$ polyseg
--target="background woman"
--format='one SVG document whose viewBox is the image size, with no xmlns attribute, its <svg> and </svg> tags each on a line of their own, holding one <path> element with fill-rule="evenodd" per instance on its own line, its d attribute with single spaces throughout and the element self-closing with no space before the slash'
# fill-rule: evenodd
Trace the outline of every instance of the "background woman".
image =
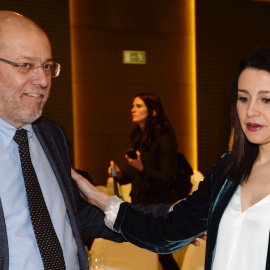
<svg viewBox="0 0 270 270">
<path fill-rule="evenodd" d="M 131 197 L 133 204 L 141 204 L 146 205 L 156 203 L 172 203 L 176 201 L 176 179 L 177 145 L 175 133 L 163 109 L 160 99 L 155 95 L 148 93 L 139 93 L 134 98 L 131 111 L 132 121 L 135 124 L 130 134 L 130 148 L 136 152 L 137 157 L 124 156 L 127 160 L 128 166 L 125 170 L 121 171 L 114 161 L 110 161 L 109 174 L 111 173 L 111 167 L 116 167 L 118 174 L 118 180 L 120 184 L 132 183 Z M 159 255 L 159 260 L 162 265 L 164 270 L 175 270 L 179 269 L 171 254 Z"/>
</svg>

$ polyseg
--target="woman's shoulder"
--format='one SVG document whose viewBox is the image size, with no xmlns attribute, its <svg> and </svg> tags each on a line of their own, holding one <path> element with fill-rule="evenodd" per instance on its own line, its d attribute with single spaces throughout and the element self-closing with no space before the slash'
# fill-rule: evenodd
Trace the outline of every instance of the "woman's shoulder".
<svg viewBox="0 0 270 270">
<path fill-rule="evenodd" d="M 162 132 L 157 138 L 156 136 L 156 142 L 159 144 L 167 145 L 171 145 L 175 146 L 177 145 L 176 140 L 176 139 L 173 135 L 166 131 Z"/>
<path fill-rule="evenodd" d="M 154 132 L 154 136 L 156 139 L 163 140 L 173 140 L 175 139 L 175 135 L 174 135 L 173 131 L 172 131 L 165 129 L 159 128 L 161 129 L 155 129 Z"/>
</svg>

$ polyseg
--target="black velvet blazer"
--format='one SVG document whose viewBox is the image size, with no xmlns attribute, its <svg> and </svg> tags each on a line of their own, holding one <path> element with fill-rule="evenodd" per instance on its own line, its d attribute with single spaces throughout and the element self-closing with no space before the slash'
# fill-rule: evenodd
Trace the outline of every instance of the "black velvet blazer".
<svg viewBox="0 0 270 270">
<path fill-rule="evenodd" d="M 233 182 L 228 178 L 223 185 L 220 181 L 220 177 L 222 173 L 228 154 L 224 154 L 218 162 L 214 165 L 210 174 L 199 184 L 199 189 L 185 200 L 175 205 L 174 210 L 168 214 L 166 218 L 161 217 L 155 218 L 150 214 L 143 214 L 130 207 L 128 203 L 122 203 L 114 226 L 114 230 L 121 233 L 127 240 L 136 245 L 154 252 L 161 253 L 171 253 L 180 250 L 205 231 L 207 231 L 207 241 L 206 250 L 205 269 L 208 270 L 212 269 L 212 264 L 214 256 L 217 236 L 219 224 L 224 211 L 228 204 L 238 185 Z M 270 269 L 270 263 L 269 246 L 267 256 L 266 269 Z"/>
</svg>

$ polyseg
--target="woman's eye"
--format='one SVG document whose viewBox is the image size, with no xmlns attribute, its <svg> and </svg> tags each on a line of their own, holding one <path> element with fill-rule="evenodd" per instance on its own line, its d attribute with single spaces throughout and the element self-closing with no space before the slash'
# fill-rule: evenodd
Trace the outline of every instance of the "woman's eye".
<svg viewBox="0 0 270 270">
<path fill-rule="evenodd" d="M 242 101 L 240 102 L 245 102 L 249 100 L 247 97 L 238 97 L 238 100 Z"/>
</svg>

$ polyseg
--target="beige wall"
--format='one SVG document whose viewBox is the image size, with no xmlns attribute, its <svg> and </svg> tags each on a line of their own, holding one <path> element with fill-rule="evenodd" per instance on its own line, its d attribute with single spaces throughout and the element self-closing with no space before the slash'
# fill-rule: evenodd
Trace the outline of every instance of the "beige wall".
<svg viewBox="0 0 270 270">
<path fill-rule="evenodd" d="M 96 183 L 105 182 L 107 175 L 107 169 L 110 159 L 114 159 L 122 168 L 125 164 L 124 152 L 127 148 L 128 136 L 131 125 L 130 109 L 133 97 L 137 92 L 151 92 L 157 94 L 162 100 L 164 108 L 176 131 L 180 151 L 186 154 L 187 158 L 196 166 L 196 125 L 193 120 L 193 109 L 195 105 L 194 87 L 192 75 L 195 71 L 191 55 L 193 38 L 191 21 L 192 17 L 192 1 L 160 1 L 117 0 L 111 1 L 89 0 L 70 0 L 72 58 L 74 130 L 75 154 L 75 164 L 77 168 L 88 171 Z M 122 50 L 146 50 L 147 65 L 127 65 L 122 63 Z"/>
<path fill-rule="evenodd" d="M 241 0 L 227 0 L 217 1 L 205 0 L 203 1 L 197 1 L 196 12 L 196 34 L 197 42 L 196 46 L 197 54 L 197 86 L 198 108 L 198 168 L 206 175 L 210 170 L 213 164 L 223 153 L 227 151 L 230 137 L 230 89 L 234 72 L 241 59 L 260 47 L 270 46 L 269 24 L 270 26 L 270 3 Z"/>
<path fill-rule="evenodd" d="M 41 26 L 45 31 L 49 37 L 52 44 L 53 57 L 55 61 L 61 64 L 61 72 L 59 77 L 52 79 L 52 85 L 51 94 L 43 112 L 43 116 L 60 124 L 64 130 L 70 143 L 71 155 L 73 155 L 73 132 L 72 109 L 71 77 L 70 48 L 69 8 L 69 0 L 38 0 L 40 1 L 32 0 L 23 1 L 19 0 L 0 0 L 0 10 L 11 10 L 22 14 L 29 17 Z"/>
<path fill-rule="evenodd" d="M 75 140 L 76 164 L 94 177 L 97 183 L 105 182 L 107 166 L 110 159 L 115 159 L 121 165 L 125 164 L 123 153 L 127 146 L 128 135 L 131 125 L 130 111 L 132 99 L 135 93 L 143 91 L 155 92 L 161 97 L 166 111 L 177 133 L 179 150 L 185 153 L 189 160 L 194 164 L 192 155 L 193 149 L 192 143 L 195 132 L 191 132 L 195 122 L 191 119 L 190 108 L 194 99 L 190 97 L 191 87 L 188 75 L 191 71 L 187 53 L 190 48 L 187 43 L 193 39 L 189 34 L 191 25 L 187 23 L 186 17 L 190 17 L 188 9 L 189 0 L 70 0 L 70 11 L 68 0 L 26 0 L 1 0 L 1 9 L 15 10 L 32 18 L 45 29 L 52 41 L 54 58 L 62 65 L 61 75 L 53 80 L 52 94 L 43 115 L 59 123 L 64 129 L 73 148 Z M 230 86 L 233 72 L 240 59 L 256 48 L 270 45 L 269 25 L 270 3 L 241 0 L 203 1 L 198 0 L 196 6 L 197 105 L 198 129 L 198 169 L 206 175 L 217 158 L 227 150 L 230 133 L 229 102 L 230 96 Z M 147 56 L 147 65 L 123 65 L 121 56 L 124 49 L 146 50 Z M 70 31 L 73 37 L 72 58 L 71 64 Z M 74 137 L 73 134 L 73 122 L 72 101 L 74 105 Z M 74 69 L 71 78 L 71 65 Z M 74 93 L 72 97 L 72 85 Z"/>
</svg>

